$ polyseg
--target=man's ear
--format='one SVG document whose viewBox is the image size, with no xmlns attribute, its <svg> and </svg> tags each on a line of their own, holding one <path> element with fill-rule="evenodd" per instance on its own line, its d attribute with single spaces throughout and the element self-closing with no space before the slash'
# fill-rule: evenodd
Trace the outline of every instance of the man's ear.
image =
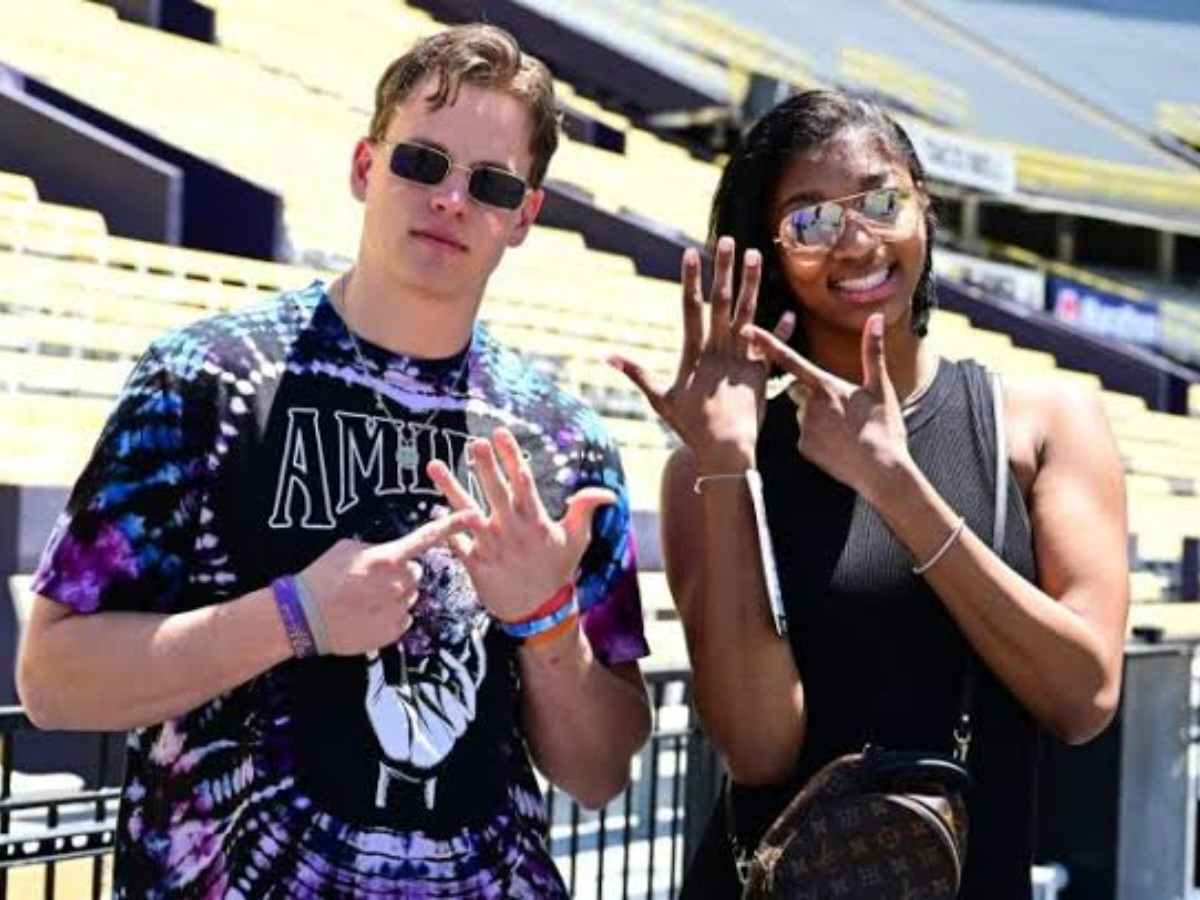
<svg viewBox="0 0 1200 900">
<path fill-rule="evenodd" d="M 374 144 L 367 138 L 361 138 L 354 147 L 350 176 L 350 186 L 353 196 L 362 203 L 365 199 L 369 173 L 374 162 Z"/>
<path fill-rule="evenodd" d="M 545 198 L 545 191 L 541 187 L 528 193 L 519 211 L 519 219 L 507 242 L 508 246 L 513 247 L 519 246 L 524 241 L 542 208 Z"/>
</svg>

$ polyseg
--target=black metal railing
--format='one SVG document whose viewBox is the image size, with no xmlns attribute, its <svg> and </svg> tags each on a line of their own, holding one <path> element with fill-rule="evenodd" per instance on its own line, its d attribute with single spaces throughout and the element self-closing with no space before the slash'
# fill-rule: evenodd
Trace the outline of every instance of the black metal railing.
<svg viewBox="0 0 1200 900">
<path fill-rule="evenodd" d="M 573 897 L 583 900 L 671 900 L 675 895 L 694 835 L 688 831 L 688 811 L 710 808 L 712 799 L 712 761 L 706 745 L 698 736 L 690 703 L 690 679 L 687 670 L 675 669 L 647 673 L 655 720 L 653 734 L 634 762 L 630 785 L 602 810 L 585 810 L 562 792 L 546 785 L 546 799 L 551 825 L 551 849 Z M 20 707 L 1 707 L 0 712 L 0 752 L 4 764 L 0 778 L 0 899 L 30 900 L 62 896 L 99 898 L 107 890 L 120 789 L 113 785 L 112 735 L 71 735 L 70 740 L 97 742 L 84 778 L 74 777 L 75 784 L 30 790 L 14 784 L 14 769 L 20 769 L 19 745 L 48 735 L 37 733 Z M 60 869 L 67 861 L 91 858 L 90 877 L 74 862 L 69 888 L 60 877 Z"/>
<path fill-rule="evenodd" d="M 58 894 L 60 864 L 74 859 L 91 858 L 91 872 L 86 895 L 99 899 L 105 886 L 105 858 L 114 844 L 116 814 L 120 791 L 116 786 L 104 786 L 105 774 L 111 772 L 112 735 L 79 735 L 79 741 L 95 743 L 86 766 L 87 778 L 67 774 L 24 776 L 25 784 L 13 786 L 22 767 L 18 744 L 36 744 L 48 735 L 38 733 L 21 708 L 0 706 L 0 898 L 6 898 L 18 868 L 27 873 L 26 867 L 40 867 L 40 878 L 23 882 L 13 893 L 22 900 L 38 895 L 51 900 Z M 73 882 L 69 890 L 75 896 L 83 896 Z M 64 786 L 62 781 L 78 783 Z M 47 781 L 59 784 L 42 786 Z"/>
</svg>

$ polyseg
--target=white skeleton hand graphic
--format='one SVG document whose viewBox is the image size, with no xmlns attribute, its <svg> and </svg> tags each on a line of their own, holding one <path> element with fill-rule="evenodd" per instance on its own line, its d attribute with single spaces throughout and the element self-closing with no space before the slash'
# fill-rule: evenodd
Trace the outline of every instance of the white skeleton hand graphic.
<svg viewBox="0 0 1200 900">
<path fill-rule="evenodd" d="M 367 711 L 383 751 L 389 761 L 401 767 L 423 771 L 431 770 L 443 761 L 475 716 L 477 691 L 485 674 L 486 664 L 481 631 L 471 630 L 467 643 L 456 649 L 460 657 L 446 647 L 408 667 L 408 684 L 389 684 L 385 679 L 383 661 L 379 654 L 372 654 L 368 668 Z"/>
<path fill-rule="evenodd" d="M 426 805 L 432 809 L 439 768 L 476 716 L 478 691 L 487 672 L 484 637 L 491 620 L 478 602 L 465 570 L 447 553 L 431 551 L 422 559 L 425 569 L 411 629 L 395 648 L 386 648 L 382 653 L 399 652 L 402 674 L 398 680 L 388 680 L 382 654 L 368 654 L 366 710 L 384 757 L 381 761 L 376 807 L 388 807 L 388 793 L 398 781 L 424 786 Z"/>
</svg>

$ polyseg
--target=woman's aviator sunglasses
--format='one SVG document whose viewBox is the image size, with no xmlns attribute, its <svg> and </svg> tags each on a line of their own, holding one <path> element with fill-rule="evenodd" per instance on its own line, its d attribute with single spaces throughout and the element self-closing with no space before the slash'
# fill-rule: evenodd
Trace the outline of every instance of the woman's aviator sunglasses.
<svg viewBox="0 0 1200 900">
<path fill-rule="evenodd" d="M 836 246 L 846 227 L 847 212 L 853 212 L 869 230 L 878 235 L 890 236 L 908 227 L 905 214 L 911 207 L 912 192 L 898 187 L 883 187 L 802 207 L 789 212 L 782 218 L 775 241 L 789 252 L 826 251 Z"/>
<path fill-rule="evenodd" d="M 429 186 L 439 185 L 454 168 L 469 172 L 468 193 L 472 198 L 482 204 L 506 210 L 515 210 L 520 206 L 529 188 L 525 180 L 512 173 L 496 167 L 484 164 L 469 167 L 455 163 L 449 155 L 439 149 L 412 143 L 380 141 L 380 145 L 391 146 L 390 169 L 395 175 L 413 182 Z"/>
</svg>

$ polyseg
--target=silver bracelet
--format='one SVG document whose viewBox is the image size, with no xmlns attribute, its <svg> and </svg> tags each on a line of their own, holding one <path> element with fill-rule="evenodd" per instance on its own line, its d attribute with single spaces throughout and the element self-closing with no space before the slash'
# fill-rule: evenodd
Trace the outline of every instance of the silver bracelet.
<svg viewBox="0 0 1200 900">
<path fill-rule="evenodd" d="M 916 575 L 922 575 L 936 564 L 945 554 L 960 536 L 965 526 L 965 518 L 960 516 L 958 520 L 945 541 L 929 560 L 922 565 L 916 566 L 911 569 L 912 573 Z"/>
<path fill-rule="evenodd" d="M 703 483 L 708 481 L 729 480 L 745 481 L 747 476 L 747 472 L 733 474 L 721 474 L 700 476 L 695 479 L 693 486 L 694 493 L 701 494 L 701 487 Z"/>
</svg>

